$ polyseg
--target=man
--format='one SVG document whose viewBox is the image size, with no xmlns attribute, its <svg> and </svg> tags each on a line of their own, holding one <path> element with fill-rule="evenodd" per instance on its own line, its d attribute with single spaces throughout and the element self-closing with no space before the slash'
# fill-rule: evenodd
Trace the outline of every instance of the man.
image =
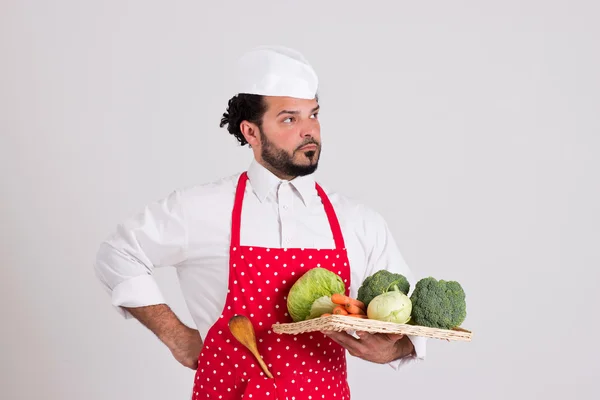
<svg viewBox="0 0 600 400">
<path fill-rule="evenodd" d="M 97 276 L 112 295 L 112 304 L 127 318 L 136 318 L 159 338 L 182 365 L 196 370 L 192 398 L 247 399 L 348 399 L 349 395 L 346 370 L 346 352 L 367 361 L 397 367 L 413 360 L 425 358 L 425 338 L 398 335 L 333 333 L 317 332 L 300 335 L 277 335 L 271 331 L 272 324 L 292 321 L 286 309 L 287 291 L 304 272 L 316 267 L 327 268 L 343 278 L 349 295 L 355 297 L 364 278 L 383 268 L 406 275 L 414 288 L 415 281 L 404 261 L 383 218 L 373 210 L 340 194 L 324 189 L 312 179 L 321 153 L 317 75 L 302 55 L 288 48 L 262 46 L 249 51 L 240 59 L 238 67 L 238 94 L 231 99 L 220 123 L 243 145 L 248 144 L 255 155 L 247 171 L 209 183 L 173 191 L 170 195 L 149 205 L 136 216 L 124 222 L 99 248 L 96 265 Z M 171 265 L 176 268 L 183 293 L 197 329 L 184 325 L 165 303 L 153 278 L 153 268 Z M 249 351 L 234 340 L 228 329 L 229 319 L 238 313 L 247 316 L 255 328 L 259 351 L 275 379 L 267 379 Z"/>
</svg>

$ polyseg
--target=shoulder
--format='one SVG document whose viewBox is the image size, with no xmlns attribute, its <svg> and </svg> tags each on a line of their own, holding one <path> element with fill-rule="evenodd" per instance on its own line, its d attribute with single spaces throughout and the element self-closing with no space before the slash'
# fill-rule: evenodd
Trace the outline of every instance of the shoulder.
<svg viewBox="0 0 600 400">
<path fill-rule="evenodd" d="M 233 206 L 237 185 L 241 172 L 240 172 L 202 183 L 198 183 L 185 186 L 180 186 L 173 190 L 172 195 L 176 199 L 177 205 L 185 218 L 190 221 L 201 221 L 205 223 L 220 221 L 230 216 L 230 211 Z"/>
<path fill-rule="evenodd" d="M 220 201 L 226 198 L 234 196 L 235 192 L 241 172 L 222 177 L 208 182 L 194 184 L 177 188 L 174 191 L 183 201 L 188 202 Z"/>
<path fill-rule="evenodd" d="M 376 209 L 357 198 L 343 193 L 328 185 L 319 183 L 325 193 L 330 200 L 341 222 L 345 220 L 345 225 L 352 226 L 356 229 L 367 231 L 379 230 L 387 228 L 386 222 L 382 214 Z"/>
</svg>

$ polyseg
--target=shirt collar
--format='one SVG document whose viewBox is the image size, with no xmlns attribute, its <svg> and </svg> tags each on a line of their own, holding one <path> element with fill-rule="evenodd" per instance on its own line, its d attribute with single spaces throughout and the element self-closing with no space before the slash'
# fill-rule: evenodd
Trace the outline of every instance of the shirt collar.
<svg viewBox="0 0 600 400">
<path fill-rule="evenodd" d="M 253 159 L 247 171 L 248 177 L 255 194 L 262 203 L 272 191 L 276 191 L 279 186 L 284 180 L 279 178 L 255 160 Z M 297 191 L 306 206 L 310 204 L 312 197 L 316 195 L 315 181 L 312 175 L 307 175 L 305 176 L 297 177 L 290 181 L 289 182 Z"/>
</svg>

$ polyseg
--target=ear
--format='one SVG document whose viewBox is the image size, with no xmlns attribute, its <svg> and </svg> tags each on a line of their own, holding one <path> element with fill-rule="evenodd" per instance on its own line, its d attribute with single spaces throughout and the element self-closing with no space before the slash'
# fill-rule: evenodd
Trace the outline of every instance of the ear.
<svg viewBox="0 0 600 400">
<path fill-rule="evenodd" d="M 245 120 L 240 123 L 240 130 L 246 140 L 251 147 L 256 147 L 260 142 L 260 134 L 259 129 L 257 125 Z"/>
</svg>

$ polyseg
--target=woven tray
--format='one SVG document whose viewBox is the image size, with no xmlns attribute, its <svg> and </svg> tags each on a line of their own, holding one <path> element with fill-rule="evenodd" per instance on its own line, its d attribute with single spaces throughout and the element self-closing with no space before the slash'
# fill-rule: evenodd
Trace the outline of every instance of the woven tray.
<svg viewBox="0 0 600 400">
<path fill-rule="evenodd" d="M 332 316 L 316 318 L 306 321 L 292 323 L 274 324 L 272 327 L 274 332 L 280 334 L 296 334 L 319 331 L 362 331 L 374 333 L 386 333 L 412 335 L 445 340 L 450 341 L 471 341 L 472 336 L 472 332 L 462 328 L 456 328 L 449 330 L 404 324 L 399 324 L 379 321 L 371 319 L 361 319 L 339 315 L 332 315 Z"/>
</svg>

